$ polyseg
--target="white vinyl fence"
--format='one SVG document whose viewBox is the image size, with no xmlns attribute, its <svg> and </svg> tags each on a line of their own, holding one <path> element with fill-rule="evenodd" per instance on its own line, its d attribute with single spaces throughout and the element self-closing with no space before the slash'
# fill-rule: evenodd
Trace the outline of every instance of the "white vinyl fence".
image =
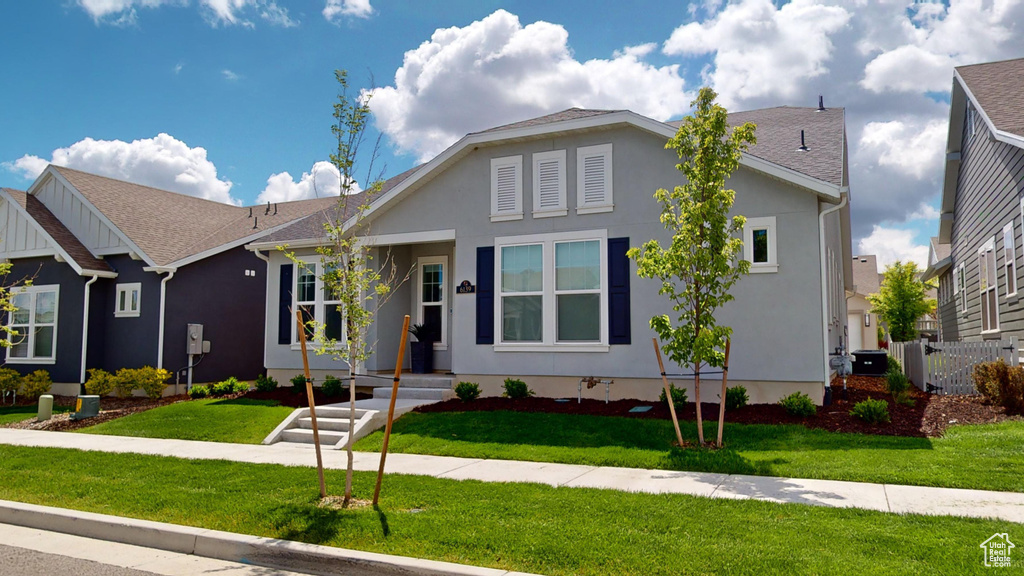
<svg viewBox="0 0 1024 576">
<path fill-rule="evenodd" d="M 934 342 L 930 343 L 926 340 L 890 344 L 889 354 L 900 361 L 905 373 L 912 383 L 922 390 L 942 395 L 959 394 L 978 394 L 972 379 L 973 367 L 978 363 L 992 361 L 1001 358 L 1012 366 L 1018 365 L 1018 350 L 1016 338 L 1011 338 L 1006 340 L 973 342 Z"/>
</svg>

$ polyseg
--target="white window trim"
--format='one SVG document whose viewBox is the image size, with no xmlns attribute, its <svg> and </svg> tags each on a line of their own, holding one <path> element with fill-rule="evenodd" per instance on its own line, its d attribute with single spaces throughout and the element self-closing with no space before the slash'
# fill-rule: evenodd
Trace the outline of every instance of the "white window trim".
<svg viewBox="0 0 1024 576">
<path fill-rule="evenodd" d="M 1016 252 L 1015 248 L 1014 223 L 1012 220 L 1004 226 L 1003 231 L 1004 248 L 1003 246 L 1004 262 L 1003 267 L 1005 274 L 1005 298 L 1012 298 L 1017 296 Z M 1007 242 L 1007 233 L 1009 236 L 1009 242 Z"/>
<path fill-rule="evenodd" d="M 954 289 L 956 299 L 959 300 L 960 312 L 960 316 L 967 316 L 968 310 L 967 306 L 968 302 L 967 298 L 966 279 L 965 263 L 960 263 L 956 269 L 957 272 Z"/>
<path fill-rule="evenodd" d="M 495 332 L 493 348 L 495 352 L 607 352 L 610 348 L 608 342 L 608 311 L 607 230 L 598 230 L 502 237 L 495 237 L 495 293 L 496 299 L 494 327 Z M 555 269 L 554 246 L 557 242 L 596 240 L 600 241 L 600 279 L 601 283 L 600 312 L 600 341 L 591 343 L 560 343 L 556 341 L 556 325 Z M 502 341 L 502 320 L 501 259 L 503 246 L 542 244 L 543 280 L 543 301 L 542 305 L 543 323 L 542 342 L 508 343 Z"/>
<path fill-rule="evenodd" d="M 613 147 L 611 143 L 577 148 L 577 199 L 576 214 L 589 214 L 610 212 L 614 210 L 613 185 Z M 605 163 L 605 199 L 600 203 L 585 203 L 584 174 L 584 159 L 589 156 L 596 156 L 603 155 Z"/>
<path fill-rule="evenodd" d="M 566 161 L 566 151 L 562 150 L 534 153 L 532 157 L 533 166 L 532 170 L 533 192 L 533 218 L 539 218 L 564 216 L 568 215 L 567 204 Z M 540 208 L 540 173 L 539 164 L 545 161 L 556 160 L 558 164 L 559 205 L 554 208 Z"/>
<path fill-rule="evenodd" d="M 744 259 L 750 262 L 750 273 L 778 273 L 777 251 L 776 216 L 767 217 L 747 218 L 743 231 L 744 249 Z M 754 263 L 753 258 L 753 234 L 754 230 L 768 230 L 768 263 Z"/>
<path fill-rule="evenodd" d="M 115 308 L 114 317 L 139 317 L 141 314 L 141 295 L 142 283 L 124 283 L 116 285 L 115 296 Z M 137 291 L 137 306 L 135 310 L 128 309 L 122 310 L 120 307 L 122 293 L 126 293 L 126 303 L 130 306 L 131 291 Z"/>
<path fill-rule="evenodd" d="M 417 323 L 421 325 L 424 321 L 423 315 L 422 284 L 423 277 L 422 272 L 424 265 L 437 264 L 442 264 L 442 284 L 441 289 L 442 299 L 440 304 L 441 310 L 441 340 L 433 344 L 434 350 L 448 350 L 448 312 L 449 308 L 448 299 L 450 275 L 447 256 L 433 256 L 431 257 L 420 257 L 417 261 L 417 274 L 415 295 Z"/>
<path fill-rule="evenodd" d="M 320 258 L 310 258 L 298 258 L 302 264 L 312 264 L 316 266 L 314 290 L 315 290 L 314 311 L 314 318 L 319 322 L 326 322 L 326 306 L 341 304 L 337 301 L 326 301 L 324 297 L 323 282 L 322 277 L 324 264 Z M 298 281 L 301 274 L 301 268 L 299 263 L 295 263 L 295 271 L 292 282 L 292 319 L 298 309 Z M 302 350 L 299 342 L 297 322 L 292 321 L 292 339 L 291 350 Z M 345 318 L 342 314 L 341 337 L 337 339 L 335 350 L 343 347 L 347 337 Z M 314 350 L 319 346 L 313 341 L 307 338 L 306 345 L 307 350 Z"/>
<path fill-rule="evenodd" d="M 967 103 L 966 119 L 968 135 L 968 140 L 973 139 L 976 133 L 977 125 L 977 119 L 975 115 L 975 108 L 972 102 L 969 99 Z"/>
<path fill-rule="evenodd" d="M 985 290 L 981 290 L 981 280 L 982 270 L 980 264 L 980 258 L 986 258 L 986 272 L 990 267 L 998 271 L 997 260 L 995 253 L 995 237 L 990 239 L 978 249 L 979 261 L 979 295 L 981 299 L 981 334 L 994 334 L 1000 332 L 1000 320 L 998 286 L 997 273 L 993 274 L 995 280 L 990 283 L 986 280 L 987 286 Z M 986 320 L 984 300 L 988 291 L 995 291 L 995 297 L 993 300 L 996 306 L 994 316 L 995 320 L 994 327 L 990 327 L 987 331 L 983 328 Z M 988 261 L 988 253 L 992 254 L 991 261 Z"/>
<path fill-rule="evenodd" d="M 60 285 L 35 285 L 11 288 L 11 296 L 23 293 L 38 294 L 36 293 L 55 292 L 55 298 L 54 319 L 52 324 L 54 331 L 51 357 L 34 357 L 35 319 L 35 298 L 33 297 L 32 305 L 27 332 L 24 336 L 28 338 L 29 357 L 11 357 L 13 346 L 6 349 L 6 362 L 10 364 L 40 364 L 51 365 L 56 363 L 58 332 L 59 325 Z M 8 314 L 8 325 L 11 326 L 12 314 Z"/>
<path fill-rule="evenodd" d="M 491 214 L 490 218 L 491 222 L 518 220 L 523 218 L 523 188 L 522 168 L 523 156 L 514 156 L 490 159 L 491 173 Z M 498 177 L 497 179 L 498 169 L 507 166 L 514 166 L 516 173 L 515 196 L 515 209 L 512 211 L 498 212 Z"/>
</svg>

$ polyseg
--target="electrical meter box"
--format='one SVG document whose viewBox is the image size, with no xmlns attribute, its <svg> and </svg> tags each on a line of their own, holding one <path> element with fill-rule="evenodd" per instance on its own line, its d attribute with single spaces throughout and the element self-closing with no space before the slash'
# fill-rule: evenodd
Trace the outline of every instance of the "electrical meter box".
<svg viewBox="0 0 1024 576">
<path fill-rule="evenodd" d="M 203 346 L 203 324 L 188 324 L 187 329 L 187 335 L 186 354 L 191 355 L 200 355 L 204 353 Z"/>
<path fill-rule="evenodd" d="M 80 395 L 77 399 L 75 412 L 70 415 L 71 420 L 79 420 L 97 416 L 100 410 L 100 397 L 97 395 Z"/>
</svg>

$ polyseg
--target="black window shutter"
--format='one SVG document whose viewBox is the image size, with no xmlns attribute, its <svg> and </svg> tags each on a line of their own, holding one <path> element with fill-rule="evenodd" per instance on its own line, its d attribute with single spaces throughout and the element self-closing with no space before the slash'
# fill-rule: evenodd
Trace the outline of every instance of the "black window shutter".
<svg viewBox="0 0 1024 576">
<path fill-rule="evenodd" d="M 476 344 L 481 345 L 494 343 L 494 308 L 495 304 L 494 287 L 494 276 L 495 254 L 494 247 L 477 247 L 476 310 Z"/>
<path fill-rule="evenodd" d="M 281 264 L 280 273 L 279 312 L 279 324 L 278 343 L 282 345 L 291 344 L 291 326 L 294 321 L 291 314 L 293 279 L 293 264 Z"/>
<path fill-rule="evenodd" d="M 630 263 L 626 253 L 629 248 L 629 238 L 612 238 L 608 240 L 609 292 L 608 302 L 609 326 L 609 345 L 631 344 L 630 299 Z"/>
</svg>

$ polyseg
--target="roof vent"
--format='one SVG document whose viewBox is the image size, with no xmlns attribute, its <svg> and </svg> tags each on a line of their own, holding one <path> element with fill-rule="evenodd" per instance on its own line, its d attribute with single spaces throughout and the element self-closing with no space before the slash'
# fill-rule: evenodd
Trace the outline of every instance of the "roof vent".
<svg viewBox="0 0 1024 576">
<path fill-rule="evenodd" d="M 258 218 L 257 216 L 254 220 L 254 225 L 252 229 L 257 229 L 258 225 Z"/>
<path fill-rule="evenodd" d="M 274 211 L 273 215 L 277 215 L 278 211 L 278 206 L 276 202 L 274 205 Z"/>
<path fill-rule="evenodd" d="M 824 106 L 823 101 L 823 96 L 819 95 L 818 103 L 818 107 L 817 111 L 820 112 L 827 110 Z"/>
<path fill-rule="evenodd" d="M 271 202 L 269 201 L 268 200 L 267 205 L 265 211 L 265 215 L 268 215 L 270 211 Z"/>
<path fill-rule="evenodd" d="M 253 211 L 251 205 L 249 208 L 249 212 L 248 217 L 251 218 L 253 217 Z"/>
<path fill-rule="evenodd" d="M 807 151 L 810 149 L 806 146 L 805 141 L 805 131 L 801 129 L 800 134 L 801 143 L 798 149 L 798 151 Z"/>
</svg>

